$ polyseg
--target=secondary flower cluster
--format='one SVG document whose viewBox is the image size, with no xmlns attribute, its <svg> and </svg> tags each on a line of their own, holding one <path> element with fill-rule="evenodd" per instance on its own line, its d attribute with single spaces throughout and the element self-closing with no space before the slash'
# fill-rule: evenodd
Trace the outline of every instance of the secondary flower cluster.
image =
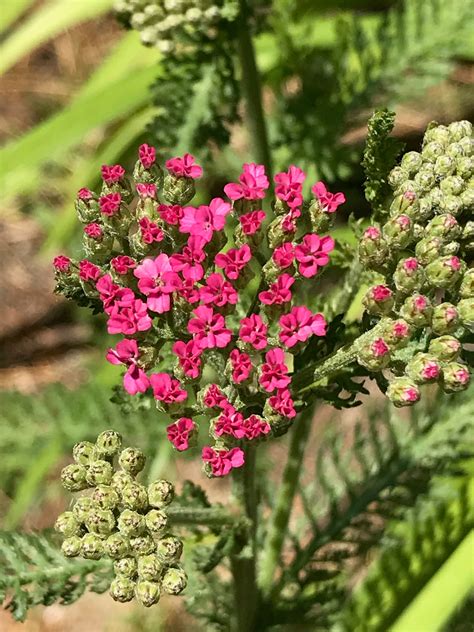
<svg viewBox="0 0 474 632">
<path fill-rule="evenodd" d="M 146 487 L 136 481 L 136 476 L 144 467 L 145 457 L 141 451 L 131 447 L 121 450 L 122 444 L 121 436 L 116 432 L 111 430 L 100 433 L 95 444 L 82 441 L 73 447 L 73 456 L 75 463 L 64 467 L 61 475 L 63 486 L 73 492 L 90 489 L 90 495 L 79 497 L 70 511 L 63 512 L 57 520 L 54 528 L 64 536 L 62 551 L 68 557 L 80 556 L 96 560 L 106 556 L 114 560 L 115 577 L 110 586 L 110 593 L 114 600 L 122 602 L 130 601 L 135 597 L 142 604 L 148 607 L 158 602 L 161 592 L 174 595 L 180 594 L 187 584 L 186 574 L 178 562 L 182 552 L 182 542 L 168 532 L 168 517 L 166 511 L 174 496 L 173 486 L 167 480 L 157 480 Z M 115 471 L 113 461 L 118 456 L 119 469 Z"/>
<path fill-rule="evenodd" d="M 325 336 L 325 317 L 298 303 L 298 287 L 313 280 L 328 263 L 335 240 L 320 233 L 328 229 L 334 212 L 344 200 L 343 194 L 331 194 L 321 181 L 314 186 L 311 204 L 303 203 L 304 172 L 294 166 L 275 176 L 275 196 L 271 211 L 263 209 L 270 184 L 262 164 L 245 164 L 238 181 L 224 186 L 230 202 L 220 197 L 199 206 L 189 205 L 202 170 L 189 153 L 166 161 L 166 174 L 157 165 L 154 147 L 141 145 L 132 185 L 120 165 L 102 167 L 103 186 L 100 195 L 81 188 L 76 203 L 77 214 L 84 225 L 84 248 L 89 258 L 74 262 L 62 255 L 54 260 L 59 291 L 74 297 L 88 297 L 94 305 L 101 304 L 107 318 L 108 333 L 124 337 L 106 353 L 110 363 L 125 366 L 124 388 L 130 395 L 152 393 L 158 408 L 175 419 L 167 429 L 168 438 L 179 451 L 188 449 L 198 428 L 193 418 L 204 413 L 211 418 L 210 433 L 215 445 L 204 447 L 202 456 L 207 474 L 219 477 L 244 464 L 244 442 L 259 440 L 288 426 L 297 413 L 291 388 L 293 356 L 303 350 L 312 336 Z M 156 370 L 161 358 L 175 356 L 174 370 Z M 210 369 L 215 376 L 209 384 Z"/>
<path fill-rule="evenodd" d="M 392 375 L 387 393 L 396 406 L 414 404 L 420 397 L 419 385 L 438 381 L 446 392 L 466 389 L 470 379 L 469 369 L 460 359 L 462 348 L 461 339 L 466 329 L 474 330 L 474 270 L 466 266 L 474 244 L 474 190 L 473 181 L 474 167 L 472 125 L 465 120 L 448 125 L 431 126 L 426 132 L 421 153 L 408 152 L 390 174 L 390 183 L 394 191 L 394 200 L 390 209 L 390 217 L 383 226 L 373 225 L 366 229 L 359 244 L 359 257 L 364 265 L 384 275 L 384 279 L 369 289 L 364 300 L 366 311 L 380 319 L 370 335 L 363 338 L 358 350 L 358 362 L 372 371 L 392 367 Z M 420 339 L 422 330 L 429 334 L 424 348 L 409 357 L 397 350 Z"/>
<path fill-rule="evenodd" d="M 155 46 L 164 54 L 172 54 L 176 55 L 195 52 L 199 49 L 199 45 L 208 40 L 212 40 L 217 37 L 221 23 L 232 22 L 238 14 L 239 6 L 238 0 L 116 0 L 115 9 L 119 15 L 129 23 L 131 27 L 139 32 L 142 43 L 148 46 Z"/>
</svg>

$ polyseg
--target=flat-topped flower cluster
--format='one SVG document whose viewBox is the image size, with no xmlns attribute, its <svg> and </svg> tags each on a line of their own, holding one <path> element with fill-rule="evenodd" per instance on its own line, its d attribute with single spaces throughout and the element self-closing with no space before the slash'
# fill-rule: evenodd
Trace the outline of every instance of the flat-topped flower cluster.
<svg viewBox="0 0 474 632">
<path fill-rule="evenodd" d="M 271 206 L 264 201 L 271 185 L 262 165 L 245 164 L 238 182 L 223 187 L 228 200 L 217 196 L 207 204 L 191 206 L 196 181 L 203 171 L 190 154 L 167 160 L 165 174 L 157 164 L 155 148 L 142 144 L 131 182 L 120 165 L 102 166 L 103 187 L 99 196 L 85 187 L 78 192 L 76 210 L 84 228 L 83 244 L 87 258 L 76 262 L 62 255 L 54 259 L 59 290 L 70 296 L 85 295 L 94 305 L 100 304 L 107 317 L 107 333 L 124 336 L 106 355 L 109 362 L 126 367 L 122 383 L 130 396 L 152 392 L 158 408 L 175 419 L 167 428 L 168 438 L 179 451 L 188 449 L 197 430 L 196 417 L 204 413 L 210 418 L 210 433 L 214 443 L 201 451 L 207 474 L 219 477 L 244 464 L 245 442 L 263 439 L 285 423 L 290 424 L 297 411 L 291 387 L 293 354 L 299 353 L 313 336 L 325 336 L 326 321 L 323 315 L 297 303 L 295 290 L 301 282 L 310 282 L 328 262 L 335 241 L 326 233 L 332 214 L 344 200 L 343 194 L 330 194 L 321 181 L 314 186 L 312 203 L 303 203 L 304 172 L 295 166 L 275 176 L 275 199 Z M 172 371 L 155 370 L 166 352 L 177 359 Z M 213 379 L 203 372 L 213 368 Z"/>
</svg>

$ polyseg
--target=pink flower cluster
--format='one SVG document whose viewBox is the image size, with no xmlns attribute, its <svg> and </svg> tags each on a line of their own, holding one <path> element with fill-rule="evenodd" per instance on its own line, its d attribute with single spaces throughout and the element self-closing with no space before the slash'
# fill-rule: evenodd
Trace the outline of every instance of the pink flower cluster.
<svg viewBox="0 0 474 632">
<path fill-rule="evenodd" d="M 168 175 L 162 184 L 154 147 L 144 144 L 139 149 L 139 160 L 135 168 L 138 205 L 129 204 L 130 191 L 123 168 L 119 165 L 102 167 L 104 186 L 100 197 L 83 188 L 78 194 L 82 205 L 98 199 L 97 218 L 83 229 L 91 239 L 101 239 L 113 220 L 115 232 L 121 228 L 117 218 L 125 218 L 123 232 L 116 244 L 129 242 L 125 251 L 112 250 L 106 262 L 85 259 L 76 264 L 64 256 L 55 257 L 54 263 L 59 279 L 77 279 L 87 295 L 98 298 L 107 317 L 107 332 L 124 336 L 106 355 L 108 362 L 125 367 L 122 386 L 131 395 L 151 393 L 159 408 L 175 419 L 167 428 L 167 437 L 178 451 L 188 450 L 198 430 L 193 416 L 205 413 L 212 418 L 209 431 L 215 445 L 203 447 L 202 456 L 207 471 L 214 476 L 223 476 L 244 463 L 245 442 L 261 440 L 271 433 L 273 418 L 293 419 L 297 413 L 292 393 L 292 356 L 299 353 L 312 336 L 326 335 L 325 317 L 298 303 L 298 285 L 316 276 L 328 263 L 335 240 L 310 232 L 272 248 L 271 262 L 277 274 L 266 279 L 257 243 L 266 238 L 261 228 L 267 217 L 261 207 L 270 184 L 262 164 L 245 164 L 237 183 L 229 183 L 223 188 L 231 203 L 218 196 L 202 205 L 181 204 L 166 194 L 168 177 L 176 189 L 184 179 L 193 180 L 202 176 L 202 169 L 189 153 L 166 161 Z M 275 176 L 275 194 L 293 234 L 303 212 L 304 172 L 294 166 Z M 343 194 L 330 194 L 321 182 L 313 187 L 320 204 L 331 214 L 344 199 Z M 204 368 L 219 360 L 223 363 L 215 383 L 199 388 Z M 176 357 L 173 371 L 156 370 L 156 348 Z M 240 241 L 227 247 L 224 230 L 230 216 L 239 228 Z M 242 291 L 255 273 L 261 276 L 260 288 L 251 302 Z M 249 395 L 254 404 L 248 411 Z"/>
</svg>

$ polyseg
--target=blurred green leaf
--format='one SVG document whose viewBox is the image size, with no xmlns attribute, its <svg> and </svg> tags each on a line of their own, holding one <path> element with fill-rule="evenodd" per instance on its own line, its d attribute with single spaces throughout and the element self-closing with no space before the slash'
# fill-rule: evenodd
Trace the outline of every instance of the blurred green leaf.
<svg viewBox="0 0 474 632">
<path fill-rule="evenodd" d="M 2 5 L 2 9 L 0 13 L 0 33 L 2 33 L 8 29 L 30 6 L 34 4 L 35 0 L 3 0 Z"/>
<path fill-rule="evenodd" d="M 114 0 L 82 0 L 78 2 L 69 2 L 66 9 L 63 0 L 52 0 L 32 14 L 30 18 L 22 24 L 0 45 L 0 73 L 3 73 L 35 48 L 57 34 L 86 20 L 97 17 L 111 8 Z"/>
</svg>

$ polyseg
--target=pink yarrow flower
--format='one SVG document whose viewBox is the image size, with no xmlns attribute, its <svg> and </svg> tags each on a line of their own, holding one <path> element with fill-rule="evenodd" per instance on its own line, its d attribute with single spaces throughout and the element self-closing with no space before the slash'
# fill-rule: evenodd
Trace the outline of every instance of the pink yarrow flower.
<svg viewBox="0 0 474 632">
<path fill-rule="evenodd" d="M 265 356 L 265 363 L 261 365 L 259 383 L 267 392 L 272 392 L 276 389 L 284 389 L 290 384 L 291 378 L 288 374 L 288 368 L 285 363 L 284 351 L 280 348 L 274 348 L 267 352 Z"/>
<path fill-rule="evenodd" d="M 185 177 L 195 179 L 200 178 L 203 172 L 202 167 L 196 164 L 194 156 L 186 152 L 183 157 L 176 157 L 166 161 L 166 168 L 174 175 L 178 177 Z"/>
<path fill-rule="evenodd" d="M 253 367 L 251 359 L 249 355 L 245 353 L 241 352 L 237 349 L 233 349 L 229 356 L 232 368 L 232 378 L 234 382 L 238 384 L 246 381 L 249 377 L 252 371 Z"/>
<path fill-rule="evenodd" d="M 199 289 L 199 298 L 204 305 L 213 304 L 219 307 L 223 307 L 228 304 L 232 304 L 235 305 L 238 301 L 238 293 L 229 281 L 225 280 L 221 274 L 217 273 L 211 273 L 205 280 L 205 285 Z"/>
<path fill-rule="evenodd" d="M 193 280 L 189 279 L 184 279 L 181 284 L 177 291 L 178 295 L 179 296 L 184 299 L 187 303 L 192 304 L 199 302 L 200 298 L 200 289 Z"/>
<path fill-rule="evenodd" d="M 182 206 L 178 205 L 170 205 L 160 204 L 158 207 L 158 213 L 161 219 L 165 222 L 170 225 L 178 225 L 180 222 L 184 214 L 184 210 Z"/>
<path fill-rule="evenodd" d="M 232 436 L 235 438 L 242 438 L 244 434 L 243 429 L 243 425 L 244 419 L 243 415 L 232 407 L 228 407 L 218 417 L 213 426 L 213 433 L 218 437 L 225 435 Z"/>
<path fill-rule="evenodd" d="M 120 275 L 127 275 L 128 271 L 134 269 L 138 263 L 134 259 L 128 256 L 124 255 L 119 255 L 111 260 L 111 265 L 115 272 Z"/>
<path fill-rule="evenodd" d="M 265 436 L 271 431 L 270 425 L 263 419 L 257 415 L 250 415 L 249 417 L 243 420 L 240 431 L 243 434 L 242 439 L 253 440 Z"/>
<path fill-rule="evenodd" d="M 98 280 L 102 273 L 101 269 L 96 265 L 87 260 L 83 260 L 79 262 L 79 277 L 83 280 L 89 282 Z"/>
<path fill-rule="evenodd" d="M 293 347 L 299 342 L 305 342 L 311 335 L 324 336 L 326 332 L 326 320 L 322 314 L 313 314 L 306 306 L 294 306 L 288 314 L 282 315 L 279 320 L 280 330 L 279 337 L 283 344 L 289 348 Z"/>
<path fill-rule="evenodd" d="M 161 314 L 171 310 L 171 294 L 180 287 L 180 280 L 178 274 L 174 272 L 168 255 L 162 253 L 154 259 L 148 258 L 143 261 L 134 271 L 134 275 L 139 279 L 138 286 L 141 292 L 147 296 L 147 306 L 150 310 Z"/>
<path fill-rule="evenodd" d="M 277 390 L 276 394 L 269 398 L 268 402 L 272 409 L 280 415 L 286 418 L 293 419 L 296 415 L 296 411 L 294 407 L 294 403 L 290 391 L 286 388 Z"/>
<path fill-rule="evenodd" d="M 191 418 L 182 417 L 175 422 L 167 426 L 167 436 L 169 440 L 178 451 L 184 451 L 188 449 L 190 445 L 189 443 L 190 439 L 196 430 L 196 425 Z"/>
<path fill-rule="evenodd" d="M 403 265 L 404 270 L 407 272 L 412 272 L 416 271 L 419 267 L 419 263 L 417 259 L 415 257 L 411 257 L 404 260 Z"/>
<path fill-rule="evenodd" d="M 380 229 L 374 226 L 370 226 L 364 231 L 363 236 L 369 239 L 374 240 L 378 239 L 381 237 L 381 233 Z"/>
<path fill-rule="evenodd" d="M 315 234 L 308 234 L 303 239 L 302 243 L 295 247 L 295 255 L 296 259 L 299 263 L 298 270 L 303 277 L 308 278 L 315 276 L 320 268 L 328 264 L 329 260 L 329 254 L 334 248 L 335 244 L 334 239 L 328 236 L 322 238 Z"/>
<path fill-rule="evenodd" d="M 322 207 L 323 211 L 330 213 L 334 213 L 341 204 L 345 203 L 346 199 L 344 193 L 332 193 L 328 191 L 325 184 L 321 181 L 313 186 L 311 190 L 319 201 Z"/>
<path fill-rule="evenodd" d="M 175 342 L 172 348 L 173 351 L 179 359 L 179 363 L 185 375 L 190 378 L 195 379 L 199 377 L 201 365 L 201 355 L 202 351 L 194 339 L 188 342 L 179 341 Z"/>
<path fill-rule="evenodd" d="M 372 342 L 371 347 L 372 353 L 377 357 L 382 357 L 388 354 L 390 351 L 389 347 L 383 338 L 378 338 Z"/>
<path fill-rule="evenodd" d="M 295 280 L 291 275 L 284 273 L 278 277 L 276 281 L 271 285 L 269 289 L 259 293 L 259 298 L 261 302 L 267 305 L 282 305 L 287 302 L 290 302 L 292 298 L 291 286 L 294 284 Z"/>
<path fill-rule="evenodd" d="M 241 341 L 248 343 L 257 350 L 263 350 L 267 345 L 267 326 L 259 315 L 253 314 L 248 317 L 243 318 L 240 322 L 239 337 Z"/>
<path fill-rule="evenodd" d="M 248 244 L 245 244 L 239 248 L 231 248 L 225 253 L 217 254 L 215 258 L 215 265 L 218 267 L 223 269 L 225 274 L 230 280 L 237 280 L 240 274 L 252 257 L 252 253 Z"/>
<path fill-rule="evenodd" d="M 174 272 L 181 272 L 184 279 L 196 282 L 202 279 L 204 275 L 204 269 L 201 264 L 205 260 L 206 256 L 204 249 L 207 241 L 198 235 L 191 235 L 188 239 L 187 245 L 183 247 L 181 253 L 174 254 L 169 258 Z"/>
<path fill-rule="evenodd" d="M 153 373 L 149 378 L 151 386 L 153 390 L 154 398 L 166 404 L 173 404 L 181 402 L 187 398 L 187 394 L 186 390 L 182 389 L 179 381 L 173 378 L 167 373 Z"/>
<path fill-rule="evenodd" d="M 295 207 L 290 209 L 290 210 L 283 218 L 281 223 L 281 227 L 284 232 L 292 234 L 296 232 L 297 226 L 296 221 L 301 215 L 301 211 Z"/>
<path fill-rule="evenodd" d="M 84 228 L 84 232 L 89 238 L 97 240 L 101 239 L 103 235 L 103 231 L 101 226 L 97 223 L 89 223 L 91 224 L 87 224 Z"/>
<path fill-rule="evenodd" d="M 239 183 L 229 183 L 224 187 L 224 191 L 229 198 L 234 201 L 243 198 L 247 200 L 251 200 L 264 199 L 265 193 L 269 186 L 269 182 L 266 175 L 264 166 L 253 163 L 247 163 L 243 165 L 243 171 L 239 178 Z"/>
<path fill-rule="evenodd" d="M 133 395 L 146 392 L 149 386 L 149 381 L 145 372 L 138 366 L 137 362 L 140 354 L 136 340 L 130 339 L 125 339 L 117 343 L 116 348 L 110 348 L 107 353 L 106 358 L 111 364 L 118 365 L 122 364 L 128 367 L 123 379 L 123 384 L 125 389 L 129 394 Z"/>
<path fill-rule="evenodd" d="M 208 206 L 204 205 L 197 207 L 185 207 L 183 210 L 183 216 L 180 222 L 179 228 L 180 232 L 202 237 L 207 242 L 211 241 L 214 231 L 219 231 L 224 228 L 227 214 L 231 211 L 231 205 L 220 198 L 214 198 Z"/>
<path fill-rule="evenodd" d="M 211 408 L 217 408 L 224 409 L 230 405 L 227 398 L 221 390 L 216 384 L 210 384 L 207 388 L 203 398 L 203 402 L 206 407 Z"/>
<path fill-rule="evenodd" d="M 135 299 L 135 295 L 131 289 L 119 286 L 113 282 L 112 278 L 108 273 L 99 279 L 96 284 L 96 288 L 99 293 L 99 296 L 103 304 L 104 310 L 105 313 L 110 314 L 114 305 L 123 307 L 132 305 Z"/>
<path fill-rule="evenodd" d="M 94 198 L 94 193 L 89 189 L 85 187 L 84 187 L 80 189 L 79 190 L 77 194 L 77 198 L 86 201 Z"/>
<path fill-rule="evenodd" d="M 71 271 L 70 270 L 71 262 L 70 258 L 64 255 L 57 255 L 53 260 L 53 265 L 56 271 L 63 272 L 63 273 Z"/>
<path fill-rule="evenodd" d="M 107 325 L 107 330 L 109 334 L 114 334 L 133 335 L 141 331 L 148 331 L 152 326 L 152 322 L 147 311 L 147 307 L 145 303 L 139 299 L 135 299 L 131 304 L 122 305 L 115 303 L 111 308 Z"/>
<path fill-rule="evenodd" d="M 290 208 L 301 207 L 303 200 L 302 189 L 306 174 L 296 166 L 292 165 L 287 172 L 279 173 L 275 175 L 274 180 L 277 186 L 275 188 L 275 195 L 281 200 L 287 203 Z"/>
<path fill-rule="evenodd" d="M 294 245 L 290 242 L 285 242 L 274 250 L 272 257 L 273 260 L 280 269 L 285 269 L 292 265 L 295 257 L 295 249 Z"/>
<path fill-rule="evenodd" d="M 229 450 L 216 450 L 209 446 L 205 446 L 202 450 L 202 458 L 208 467 L 213 476 L 219 477 L 227 475 L 232 469 L 241 467 L 244 463 L 244 452 L 239 448 L 233 448 Z"/>
<path fill-rule="evenodd" d="M 121 194 L 117 192 L 113 193 L 110 193 L 100 197 L 99 202 L 100 209 L 103 214 L 110 217 L 116 214 L 120 208 L 121 202 L 122 201 Z"/>
<path fill-rule="evenodd" d="M 200 349 L 223 348 L 231 341 L 232 333 L 226 326 L 225 317 L 215 311 L 210 307 L 203 305 L 192 311 L 196 317 L 191 319 L 188 323 L 188 330 L 192 335 L 197 344 Z"/>
<path fill-rule="evenodd" d="M 156 161 L 156 151 L 154 147 L 149 145 L 145 143 L 139 147 L 139 159 L 142 165 L 145 169 L 149 169 Z"/>
<path fill-rule="evenodd" d="M 423 379 L 428 380 L 437 380 L 440 375 L 441 369 L 438 363 L 434 361 L 427 361 L 421 372 Z"/>
<path fill-rule="evenodd" d="M 417 402 L 420 398 L 420 392 L 417 388 L 413 387 L 406 387 L 401 396 L 403 400 L 403 401 L 410 402 Z"/>
<path fill-rule="evenodd" d="M 112 166 L 106 165 L 101 166 L 101 175 L 106 184 L 109 185 L 119 182 L 123 178 L 125 174 L 125 169 L 121 165 L 117 164 Z"/>
<path fill-rule="evenodd" d="M 392 291 L 385 285 L 381 284 L 371 288 L 371 296 L 374 301 L 379 302 L 383 302 L 389 300 L 392 296 Z"/>
<path fill-rule="evenodd" d="M 144 217 L 139 220 L 139 225 L 141 236 L 143 243 L 147 244 L 151 244 L 155 242 L 161 242 L 164 238 L 164 232 L 157 224 L 153 222 L 147 217 Z"/>
<path fill-rule="evenodd" d="M 137 183 L 136 188 L 137 192 L 141 198 L 148 198 L 155 199 L 157 190 L 156 189 L 156 185 L 152 183 Z"/>
<path fill-rule="evenodd" d="M 256 233 L 260 228 L 266 216 L 265 212 L 262 210 L 256 210 L 240 216 L 239 219 L 241 225 L 242 231 L 244 235 L 250 236 Z"/>
</svg>

